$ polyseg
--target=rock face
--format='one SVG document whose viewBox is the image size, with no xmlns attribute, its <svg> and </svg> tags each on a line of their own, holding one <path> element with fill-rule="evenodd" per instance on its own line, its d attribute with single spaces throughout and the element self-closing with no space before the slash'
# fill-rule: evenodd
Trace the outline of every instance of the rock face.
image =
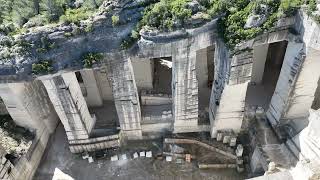
<svg viewBox="0 0 320 180">
<path fill-rule="evenodd" d="M 267 19 L 266 15 L 262 14 L 263 15 L 250 15 L 246 22 L 245 26 L 243 27 L 245 28 L 249 28 L 258 27 L 262 25 Z"/>
</svg>

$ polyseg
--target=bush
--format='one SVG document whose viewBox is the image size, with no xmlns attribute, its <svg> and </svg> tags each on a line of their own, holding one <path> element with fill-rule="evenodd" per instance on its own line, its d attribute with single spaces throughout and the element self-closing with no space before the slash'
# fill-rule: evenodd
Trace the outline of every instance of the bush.
<svg viewBox="0 0 320 180">
<path fill-rule="evenodd" d="M 317 4 L 316 0 L 309 0 L 308 5 L 308 12 L 307 10 L 308 15 L 309 15 L 313 14 L 311 13 L 317 10 Z"/>
<path fill-rule="evenodd" d="M 161 0 L 161 1 L 146 8 L 142 20 L 142 25 L 147 25 L 151 27 L 157 28 L 161 30 L 172 30 L 175 23 L 179 24 L 184 25 L 189 18 L 191 18 L 192 13 L 191 9 L 186 8 L 186 4 L 191 0 Z"/>
<path fill-rule="evenodd" d="M 91 15 L 92 17 L 93 11 L 87 8 L 85 8 L 81 7 L 83 8 L 73 9 L 68 9 L 64 12 L 66 13 L 60 17 L 60 22 L 66 23 L 70 23 L 79 24 L 81 20 L 83 20 L 88 19 Z"/>
<path fill-rule="evenodd" d="M 52 62 L 51 60 L 43 60 L 37 63 L 32 64 L 32 73 L 36 75 L 40 74 L 44 74 L 51 73 L 53 71 Z"/>
<path fill-rule="evenodd" d="M 279 6 L 279 11 L 280 15 L 288 17 L 291 16 L 293 16 L 298 8 L 301 6 L 302 2 L 302 0 L 281 0 L 280 7 Z"/>
<path fill-rule="evenodd" d="M 82 59 L 82 63 L 85 68 L 92 68 L 93 65 L 97 63 L 101 63 L 99 62 L 103 59 L 103 55 L 100 53 L 89 53 L 84 55 L 83 55 Z"/>
<path fill-rule="evenodd" d="M 119 24 L 119 19 L 120 21 L 119 16 L 114 15 L 111 17 L 112 21 L 112 25 L 115 26 Z"/>
<path fill-rule="evenodd" d="M 40 47 L 35 50 L 39 53 L 44 53 L 56 47 L 56 45 L 53 41 L 52 43 L 51 41 L 47 36 L 43 36 L 43 38 L 42 36 L 40 40 L 41 42 Z"/>
</svg>

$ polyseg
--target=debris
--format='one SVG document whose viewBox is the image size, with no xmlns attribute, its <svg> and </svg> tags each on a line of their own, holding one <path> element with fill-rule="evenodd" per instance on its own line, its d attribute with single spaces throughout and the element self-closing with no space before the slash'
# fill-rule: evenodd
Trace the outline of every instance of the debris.
<svg viewBox="0 0 320 180">
<path fill-rule="evenodd" d="M 146 157 L 151 158 L 152 156 L 152 151 L 148 151 L 147 153 L 146 151 Z"/>
<path fill-rule="evenodd" d="M 183 160 L 181 159 L 176 159 L 176 163 L 178 164 L 182 164 Z"/>
<path fill-rule="evenodd" d="M 186 162 L 189 162 L 190 164 L 191 160 L 191 154 L 186 154 L 185 157 Z"/>
<path fill-rule="evenodd" d="M 231 138 L 229 134 L 226 134 L 223 138 L 223 143 L 226 144 L 230 142 L 230 138 Z"/>
<path fill-rule="evenodd" d="M 218 140 L 216 141 L 222 141 L 223 137 L 223 133 L 222 132 L 218 132 L 217 135 L 216 139 Z"/>
<path fill-rule="evenodd" d="M 119 156 L 115 155 L 111 157 L 111 161 L 118 161 L 118 157 Z"/>
<path fill-rule="evenodd" d="M 83 159 L 85 159 L 89 158 L 89 154 L 87 152 L 83 154 L 85 155 L 82 156 Z"/>
<path fill-rule="evenodd" d="M 170 148 L 172 153 L 176 153 L 180 154 L 184 153 L 185 149 L 179 146 L 174 144 L 175 145 L 170 145 Z"/>
<path fill-rule="evenodd" d="M 172 160 L 172 156 L 166 156 L 166 160 L 167 162 L 171 162 Z"/>
<path fill-rule="evenodd" d="M 240 143 L 237 147 L 236 152 L 237 157 L 241 157 L 243 153 L 243 147 Z"/>
</svg>

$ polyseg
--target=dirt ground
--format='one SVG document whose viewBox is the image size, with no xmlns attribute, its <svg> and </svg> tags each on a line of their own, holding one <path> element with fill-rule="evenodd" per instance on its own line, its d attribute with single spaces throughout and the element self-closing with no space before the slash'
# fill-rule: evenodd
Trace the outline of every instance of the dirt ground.
<svg viewBox="0 0 320 180">
<path fill-rule="evenodd" d="M 35 175 L 34 180 L 51 180 L 55 169 L 56 168 L 67 174 L 76 180 L 111 180 L 115 179 L 122 180 L 197 180 L 237 180 L 244 179 L 243 175 L 237 173 L 235 169 L 209 170 L 199 170 L 196 165 L 196 163 L 186 163 L 178 164 L 174 161 L 170 162 L 166 162 L 165 160 L 156 160 L 153 158 L 140 157 L 142 158 L 132 159 L 132 152 L 139 150 L 151 150 L 155 153 L 162 148 L 158 144 L 146 141 L 141 144 L 130 144 L 132 148 L 129 150 L 127 146 L 121 150 L 120 154 L 126 153 L 128 158 L 127 160 L 120 160 L 115 162 L 111 162 L 109 157 L 102 158 L 90 164 L 87 160 L 83 160 L 80 155 L 73 154 L 69 151 L 66 136 L 63 127 L 60 125 L 57 129 L 48 146 L 46 152 L 43 157 L 40 165 Z"/>
</svg>

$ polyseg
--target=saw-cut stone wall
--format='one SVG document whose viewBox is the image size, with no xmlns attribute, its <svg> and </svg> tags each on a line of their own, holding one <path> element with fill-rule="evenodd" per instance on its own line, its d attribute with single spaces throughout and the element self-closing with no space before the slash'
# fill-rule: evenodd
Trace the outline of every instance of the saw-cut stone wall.
<svg viewBox="0 0 320 180">
<path fill-rule="evenodd" d="M 42 81 L 47 90 L 48 94 L 53 105 L 61 121 L 64 126 L 68 139 L 69 140 L 84 139 L 88 139 L 91 131 L 94 125 L 93 120 L 90 114 L 86 103 L 75 75 L 73 72 L 63 73 L 61 76 L 56 76 L 50 79 Z"/>
</svg>

